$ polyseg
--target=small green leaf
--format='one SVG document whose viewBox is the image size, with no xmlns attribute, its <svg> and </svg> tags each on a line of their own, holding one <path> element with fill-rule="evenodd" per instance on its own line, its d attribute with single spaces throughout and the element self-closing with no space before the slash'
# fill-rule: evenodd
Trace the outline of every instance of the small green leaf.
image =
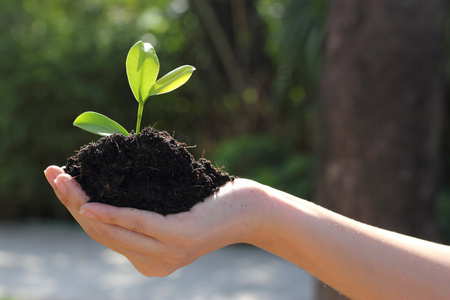
<svg viewBox="0 0 450 300">
<path fill-rule="evenodd" d="M 101 114 L 94 112 L 85 112 L 78 116 L 74 121 L 73 125 L 89 132 L 103 136 L 107 136 L 111 135 L 115 133 L 124 135 L 129 137 L 129 134 L 126 129 L 116 122 L 109 118 Z"/>
<path fill-rule="evenodd" d="M 133 46 L 128 53 L 126 61 L 126 70 L 129 83 L 135 97 L 138 102 L 145 102 L 150 95 L 150 91 L 156 80 L 159 72 L 160 64 L 154 48 L 150 43 L 144 43 L 140 41 Z"/>
<path fill-rule="evenodd" d="M 171 91 L 179 87 L 185 83 L 191 76 L 194 71 L 195 71 L 195 67 L 187 65 L 185 65 L 175 69 L 168 73 L 158 80 L 156 82 L 150 91 L 150 95 L 157 95 L 166 93 Z"/>
</svg>

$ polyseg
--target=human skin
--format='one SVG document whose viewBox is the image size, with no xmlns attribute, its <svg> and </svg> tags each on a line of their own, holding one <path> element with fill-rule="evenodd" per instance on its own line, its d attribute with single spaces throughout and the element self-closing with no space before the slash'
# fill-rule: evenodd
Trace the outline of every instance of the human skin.
<svg viewBox="0 0 450 300">
<path fill-rule="evenodd" d="M 88 198 L 75 180 L 58 167 L 50 166 L 44 172 L 57 196 L 87 233 L 95 240 L 128 258 L 137 270 L 146 276 L 166 276 L 210 252 L 230 244 L 247 243 L 262 248 L 295 264 L 352 299 L 443 299 L 450 295 L 450 247 L 403 235 L 364 224 L 335 213 L 307 201 L 250 180 L 238 179 L 225 185 L 217 192 L 192 208 L 189 212 L 163 216 L 156 213 L 129 208 L 119 208 L 99 203 L 87 203 Z"/>
</svg>

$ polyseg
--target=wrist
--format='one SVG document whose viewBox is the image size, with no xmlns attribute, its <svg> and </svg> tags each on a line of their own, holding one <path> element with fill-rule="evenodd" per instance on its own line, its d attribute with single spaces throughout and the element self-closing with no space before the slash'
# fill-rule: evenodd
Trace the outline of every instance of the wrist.
<svg viewBox="0 0 450 300">
<path fill-rule="evenodd" d="M 255 246 L 259 246 L 260 240 L 265 239 L 266 233 L 265 225 L 268 214 L 269 214 L 271 197 L 270 193 L 271 189 L 269 187 L 252 180 L 239 178 L 233 183 L 234 191 L 233 199 L 239 204 L 238 213 L 239 222 L 236 221 L 238 234 L 236 243 L 244 243 L 251 244 Z"/>
<path fill-rule="evenodd" d="M 220 188 L 219 192 L 214 196 L 220 203 L 220 210 L 227 215 L 226 222 L 222 224 L 222 230 L 227 229 L 223 233 L 227 239 L 227 244 L 243 243 L 252 244 L 259 229 L 261 221 L 263 208 L 263 185 L 248 179 L 238 178 L 233 181 L 228 183 Z"/>
</svg>

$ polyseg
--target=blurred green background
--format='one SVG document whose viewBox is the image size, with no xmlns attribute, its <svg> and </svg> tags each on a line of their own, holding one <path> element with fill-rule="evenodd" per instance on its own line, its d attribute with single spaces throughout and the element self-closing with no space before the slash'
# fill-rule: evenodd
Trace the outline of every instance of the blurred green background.
<svg viewBox="0 0 450 300">
<path fill-rule="evenodd" d="M 190 149 L 196 158 L 204 156 L 226 171 L 241 177 L 251 178 L 306 199 L 314 199 L 315 139 L 317 90 L 321 68 L 327 11 L 327 0 L 200 1 L 174 0 L 143 1 L 137 0 L 45 0 L 1 0 L 0 5 L 0 214 L 2 219 L 23 218 L 67 218 L 68 214 L 44 179 L 43 170 L 50 164 L 64 165 L 67 159 L 82 145 L 98 138 L 72 126 L 74 118 L 87 109 L 104 113 L 130 130 L 134 128 L 137 106 L 127 82 L 125 70 L 125 58 L 130 47 L 140 39 L 154 44 L 161 63 L 161 75 L 182 64 L 189 64 L 198 68 L 187 85 L 171 93 L 152 98 L 145 108 L 143 123 L 174 134 L 176 139 L 197 147 Z M 450 157 L 450 135 L 447 108 L 445 131 L 443 138 L 443 179 L 438 201 L 441 228 L 450 242 Z M 446 87 L 450 87 L 447 76 Z"/>
</svg>

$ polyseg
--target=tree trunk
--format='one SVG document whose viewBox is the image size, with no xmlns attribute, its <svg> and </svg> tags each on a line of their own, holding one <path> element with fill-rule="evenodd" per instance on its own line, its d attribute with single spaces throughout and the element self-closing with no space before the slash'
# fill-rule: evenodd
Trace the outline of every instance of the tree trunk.
<svg viewBox="0 0 450 300">
<path fill-rule="evenodd" d="M 443 16 L 444 6 L 442 0 L 364 0 L 336 0 L 330 2 L 330 13 L 321 90 L 321 99 L 319 115 L 319 161 L 317 191 L 317 203 L 334 211 L 369 224 L 422 238 L 436 239 L 435 208 L 435 199 L 438 182 L 439 156 L 442 123 L 443 101 L 443 80 L 442 67 L 443 45 Z M 330 288 L 323 288 L 324 284 L 318 284 L 318 299 L 340 299 L 339 295 Z"/>
</svg>

